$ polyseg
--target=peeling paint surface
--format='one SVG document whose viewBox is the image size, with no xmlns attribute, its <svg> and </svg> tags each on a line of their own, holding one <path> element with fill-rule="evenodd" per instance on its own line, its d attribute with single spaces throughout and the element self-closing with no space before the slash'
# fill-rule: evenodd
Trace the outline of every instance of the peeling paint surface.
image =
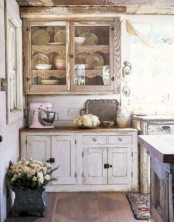
<svg viewBox="0 0 174 222">
<path fill-rule="evenodd" d="M 72 6 L 83 6 L 109 6 L 126 7 L 126 13 L 129 14 L 153 14 L 160 15 L 158 14 L 165 15 L 163 14 L 173 15 L 174 13 L 174 1 L 172 0 L 17 0 L 20 6 L 29 6 L 44 7 L 63 6 L 69 7 Z"/>
<path fill-rule="evenodd" d="M 26 0 L 29 5 L 32 6 L 54 6 L 53 0 L 36 0 L 38 1 L 32 0 Z"/>
<path fill-rule="evenodd" d="M 72 5 L 77 6 L 77 5 L 81 6 L 88 5 L 110 5 L 121 6 L 125 6 L 138 5 L 136 6 L 153 5 L 174 6 L 174 1 L 172 0 L 72 0 L 74 1 L 70 0 L 17 0 L 20 5 L 37 6 L 61 6 L 65 5 L 69 6 Z"/>
</svg>

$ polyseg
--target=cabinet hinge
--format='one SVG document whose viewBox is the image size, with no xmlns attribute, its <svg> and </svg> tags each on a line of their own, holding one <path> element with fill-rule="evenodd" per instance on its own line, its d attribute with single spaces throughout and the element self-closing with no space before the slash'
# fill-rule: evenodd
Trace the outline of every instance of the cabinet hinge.
<svg viewBox="0 0 174 222">
<path fill-rule="evenodd" d="M 77 173 L 75 173 L 75 179 L 77 177 Z"/>
<path fill-rule="evenodd" d="M 27 140 L 25 140 L 25 144 L 27 145 Z"/>
<path fill-rule="evenodd" d="M 82 152 L 82 157 L 84 157 L 84 152 Z"/>
</svg>

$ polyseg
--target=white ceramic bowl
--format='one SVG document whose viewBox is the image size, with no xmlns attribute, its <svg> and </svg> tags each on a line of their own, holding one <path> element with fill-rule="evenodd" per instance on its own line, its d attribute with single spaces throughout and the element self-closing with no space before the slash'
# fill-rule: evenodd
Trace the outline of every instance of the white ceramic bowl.
<svg viewBox="0 0 174 222">
<path fill-rule="evenodd" d="M 108 127 L 112 127 L 114 125 L 114 121 L 103 121 L 103 126 Z"/>
<path fill-rule="evenodd" d="M 83 44 L 85 41 L 85 37 L 77 37 L 73 38 L 75 39 L 75 44 L 78 45 L 83 45 Z"/>
<path fill-rule="evenodd" d="M 52 66 L 51 64 L 37 64 L 35 67 L 36 69 L 41 70 L 50 70 Z"/>
<path fill-rule="evenodd" d="M 58 85 L 59 83 L 59 81 L 57 80 L 41 80 L 41 84 L 44 85 Z"/>
</svg>

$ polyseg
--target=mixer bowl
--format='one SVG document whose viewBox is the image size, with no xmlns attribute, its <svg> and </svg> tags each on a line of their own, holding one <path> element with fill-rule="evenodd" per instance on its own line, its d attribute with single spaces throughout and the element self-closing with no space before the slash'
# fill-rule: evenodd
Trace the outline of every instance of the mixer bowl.
<svg viewBox="0 0 174 222">
<path fill-rule="evenodd" d="M 56 114 L 56 112 L 51 111 L 47 111 L 43 110 L 39 112 L 39 120 L 40 124 L 44 126 L 48 126 L 52 125 L 55 120 Z"/>
</svg>

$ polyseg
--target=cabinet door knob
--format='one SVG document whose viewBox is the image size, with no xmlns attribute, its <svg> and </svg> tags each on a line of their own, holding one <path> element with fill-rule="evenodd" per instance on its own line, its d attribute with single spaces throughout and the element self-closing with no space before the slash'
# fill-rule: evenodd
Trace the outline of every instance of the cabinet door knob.
<svg viewBox="0 0 174 222">
<path fill-rule="evenodd" d="M 73 56 L 71 53 L 70 58 L 74 58 L 74 54 Z"/>
<path fill-rule="evenodd" d="M 120 138 L 119 136 L 118 141 L 121 142 L 122 140 L 121 136 Z"/>
<path fill-rule="evenodd" d="M 45 162 L 51 163 L 55 163 L 55 158 L 50 158 Z"/>
<path fill-rule="evenodd" d="M 91 139 L 95 142 L 96 142 L 96 138 Z"/>
</svg>

